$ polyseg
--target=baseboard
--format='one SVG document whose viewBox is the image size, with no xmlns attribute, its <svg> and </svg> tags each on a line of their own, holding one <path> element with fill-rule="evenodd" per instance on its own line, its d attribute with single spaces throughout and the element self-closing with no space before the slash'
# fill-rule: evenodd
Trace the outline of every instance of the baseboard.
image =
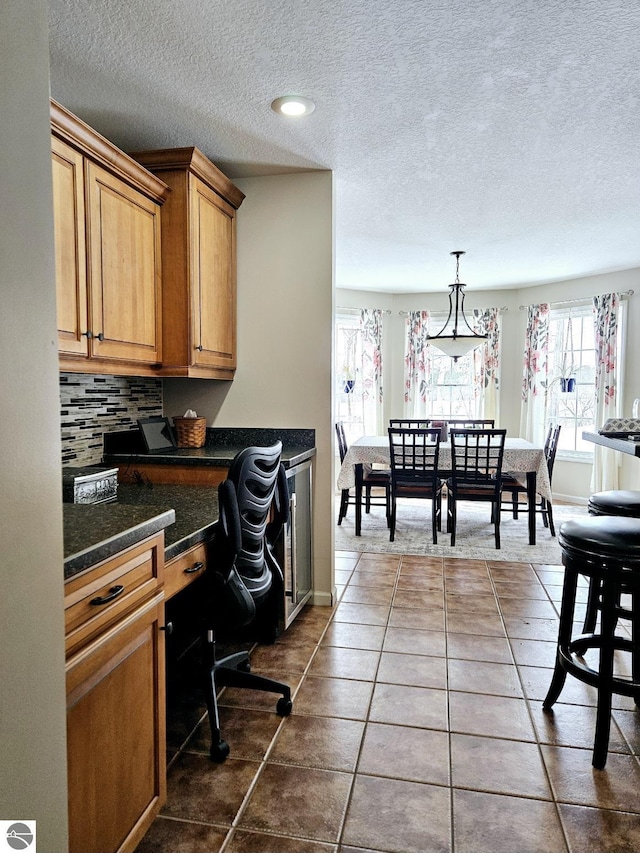
<svg viewBox="0 0 640 853">
<path fill-rule="evenodd" d="M 311 603 L 316 606 L 322 606 L 331 607 L 337 599 L 336 591 L 334 590 L 333 594 L 326 592 L 318 592 L 314 591 L 311 599 Z"/>
<path fill-rule="evenodd" d="M 564 503 L 574 505 L 588 505 L 588 498 L 580 497 L 575 496 L 556 493 L 554 491 L 553 498 L 554 502 L 559 503 Z"/>
</svg>

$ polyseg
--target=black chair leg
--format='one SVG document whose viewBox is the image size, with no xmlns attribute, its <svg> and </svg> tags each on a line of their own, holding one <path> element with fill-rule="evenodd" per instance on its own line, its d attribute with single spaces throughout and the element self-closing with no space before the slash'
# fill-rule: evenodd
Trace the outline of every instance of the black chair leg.
<svg viewBox="0 0 640 853">
<path fill-rule="evenodd" d="M 512 511 L 513 517 L 516 521 L 518 518 L 518 509 L 519 511 L 518 502 L 518 493 L 514 491 L 511 493 L 512 507 Z"/>
<path fill-rule="evenodd" d="M 389 534 L 389 541 L 393 542 L 395 537 L 396 521 L 396 503 L 395 498 L 391 497 L 391 502 L 390 513 L 388 518 Z"/>
<path fill-rule="evenodd" d="M 542 705 L 543 710 L 550 710 L 559 697 L 565 683 L 567 673 L 562 663 L 563 658 L 561 650 L 568 649 L 571 639 L 578 575 L 574 570 L 566 567 L 561 606 L 556 661 L 550 686 Z"/>
<path fill-rule="evenodd" d="M 438 502 L 437 497 L 434 497 L 432 501 L 432 507 L 431 505 L 432 515 L 432 532 L 433 544 L 437 544 L 437 536 L 439 516 L 438 511 Z"/>
<path fill-rule="evenodd" d="M 208 670 L 205 688 L 211 736 L 210 756 L 212 760 L 219 763 L 225 760 L 231 750 L 221 736 L 217 699 L 217 690 L 221 687 L 238 687 L 283 694 L 276 704 L 276 712 L 281 716 L 288 716 L 292 710 L 291 691 L 290 687 L 284 683 L 250 672 L 248 652 L 238 652 L 214 663 Z"/>
<path fill-rule="evenodd" d="M 551 536 L 555 537 L 556 535 L 553 517 L 552 503 L 545 501 L 546 515 Z"/>
<path fill-rule="evenodd" d="M 349 503 L 349 490 L 342 489 L 341 494 L 340 505 L 338 521 L 339 526 L 346 515 Z"/>
<path fill-rule="evenodd" d="M 595 737 L 592 764 L 596 769 L 604 769 L 607 759 L 611 720 L 612 693 L 614 666 L 614 637 L 617 620 L 616 607 L 618 597 L 613 583 L 604 581 L 602 595 L 601 629 L 602 641 L 600 649 L 598 694 L 597 705 Z"/>
</svg>

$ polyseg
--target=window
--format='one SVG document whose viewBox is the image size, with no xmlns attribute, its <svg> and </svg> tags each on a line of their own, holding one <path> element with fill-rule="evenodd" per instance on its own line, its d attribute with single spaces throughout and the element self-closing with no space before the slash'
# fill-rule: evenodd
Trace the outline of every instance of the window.
<svg viewBox="0 0 640 853">
<path fill-rule="evenodd" d="M 335 399 L 336 421 L 343 421 L 347 443 L 351 444 L 354 440 L 363 435 L 376 433 L 376 406 L 375 395 L 363 392 L 366 388 L 371 392 L 372 377 L 363 375 L 363 363 L 363 335 L 359 312 L 337 314 L 335 326 Z"/>
<path fill-rule="evenodd" d="M 472 418 L 479 417 L 479 397 L 475 390 L 473 352 L 455 361 L 449 356 L 442 354 L 432 345 L 431 350 L 431 379 L 429 411 L 435 416 Z M 442 326 L 442 320 L 430 320 L 429 329 L 434 335 Z"/>
<path fill-rule="evenodd" d="M 551 308 L 549 334 L 549 380 L 547 394 L 547 421 L 562 425 L 558 450 L 562 455 L 593 453 L 593 445 L 581 439 L 583 430 L 596 432 L 595 377 L 595 338 L 593 310 L 591 304 L 559 309 Z M 618 337 L 617 363 L 622 364 L 622 333 Z"/>
</svg>

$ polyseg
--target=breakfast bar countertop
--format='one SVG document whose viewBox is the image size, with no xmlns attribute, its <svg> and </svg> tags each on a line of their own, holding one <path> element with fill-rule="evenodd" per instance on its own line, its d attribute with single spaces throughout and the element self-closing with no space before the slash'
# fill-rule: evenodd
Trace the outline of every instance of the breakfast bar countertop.
<svg viewBox="0 0 640 853">
<path fill-rule="evenodd" d="M 217 487 L 157 485 L 152 486 L 120 484 L 118 488 L 118 502 L 88 505 L 65 503 L 63 507 L 64 531 L 64 575 L 67 579 L 164 528 L 165 534 L 165 561 L 170 560 L 197 544 L 211 537 L 218 518 L 218 502 Z"/>
</svg>

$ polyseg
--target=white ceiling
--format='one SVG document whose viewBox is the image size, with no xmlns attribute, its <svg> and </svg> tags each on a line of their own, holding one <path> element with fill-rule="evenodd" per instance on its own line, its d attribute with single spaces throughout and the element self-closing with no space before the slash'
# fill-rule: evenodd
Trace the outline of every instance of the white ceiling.
<svg viewBox="0 0 640 853">
<path fill-rule="evenodd" d="M 442 290 L 452 281 L 455 265 L 448 252 L 464 248 L 460 277 L 471 289 L 526 285 L 640 266 L 640 60 L 640 2 L 631 0 L 262 0 L 50 0 L 51 95 L 125 150 L 197 145 L 231 178 L 314 169 L 333 169 L 336 189 L 336 284 L 343 287 L 399 292 Z M 315 101 L 316 112 L 303 119 L 286 119 L 269 109 L 273 98 L 295 92 Z"/>
</svg>

